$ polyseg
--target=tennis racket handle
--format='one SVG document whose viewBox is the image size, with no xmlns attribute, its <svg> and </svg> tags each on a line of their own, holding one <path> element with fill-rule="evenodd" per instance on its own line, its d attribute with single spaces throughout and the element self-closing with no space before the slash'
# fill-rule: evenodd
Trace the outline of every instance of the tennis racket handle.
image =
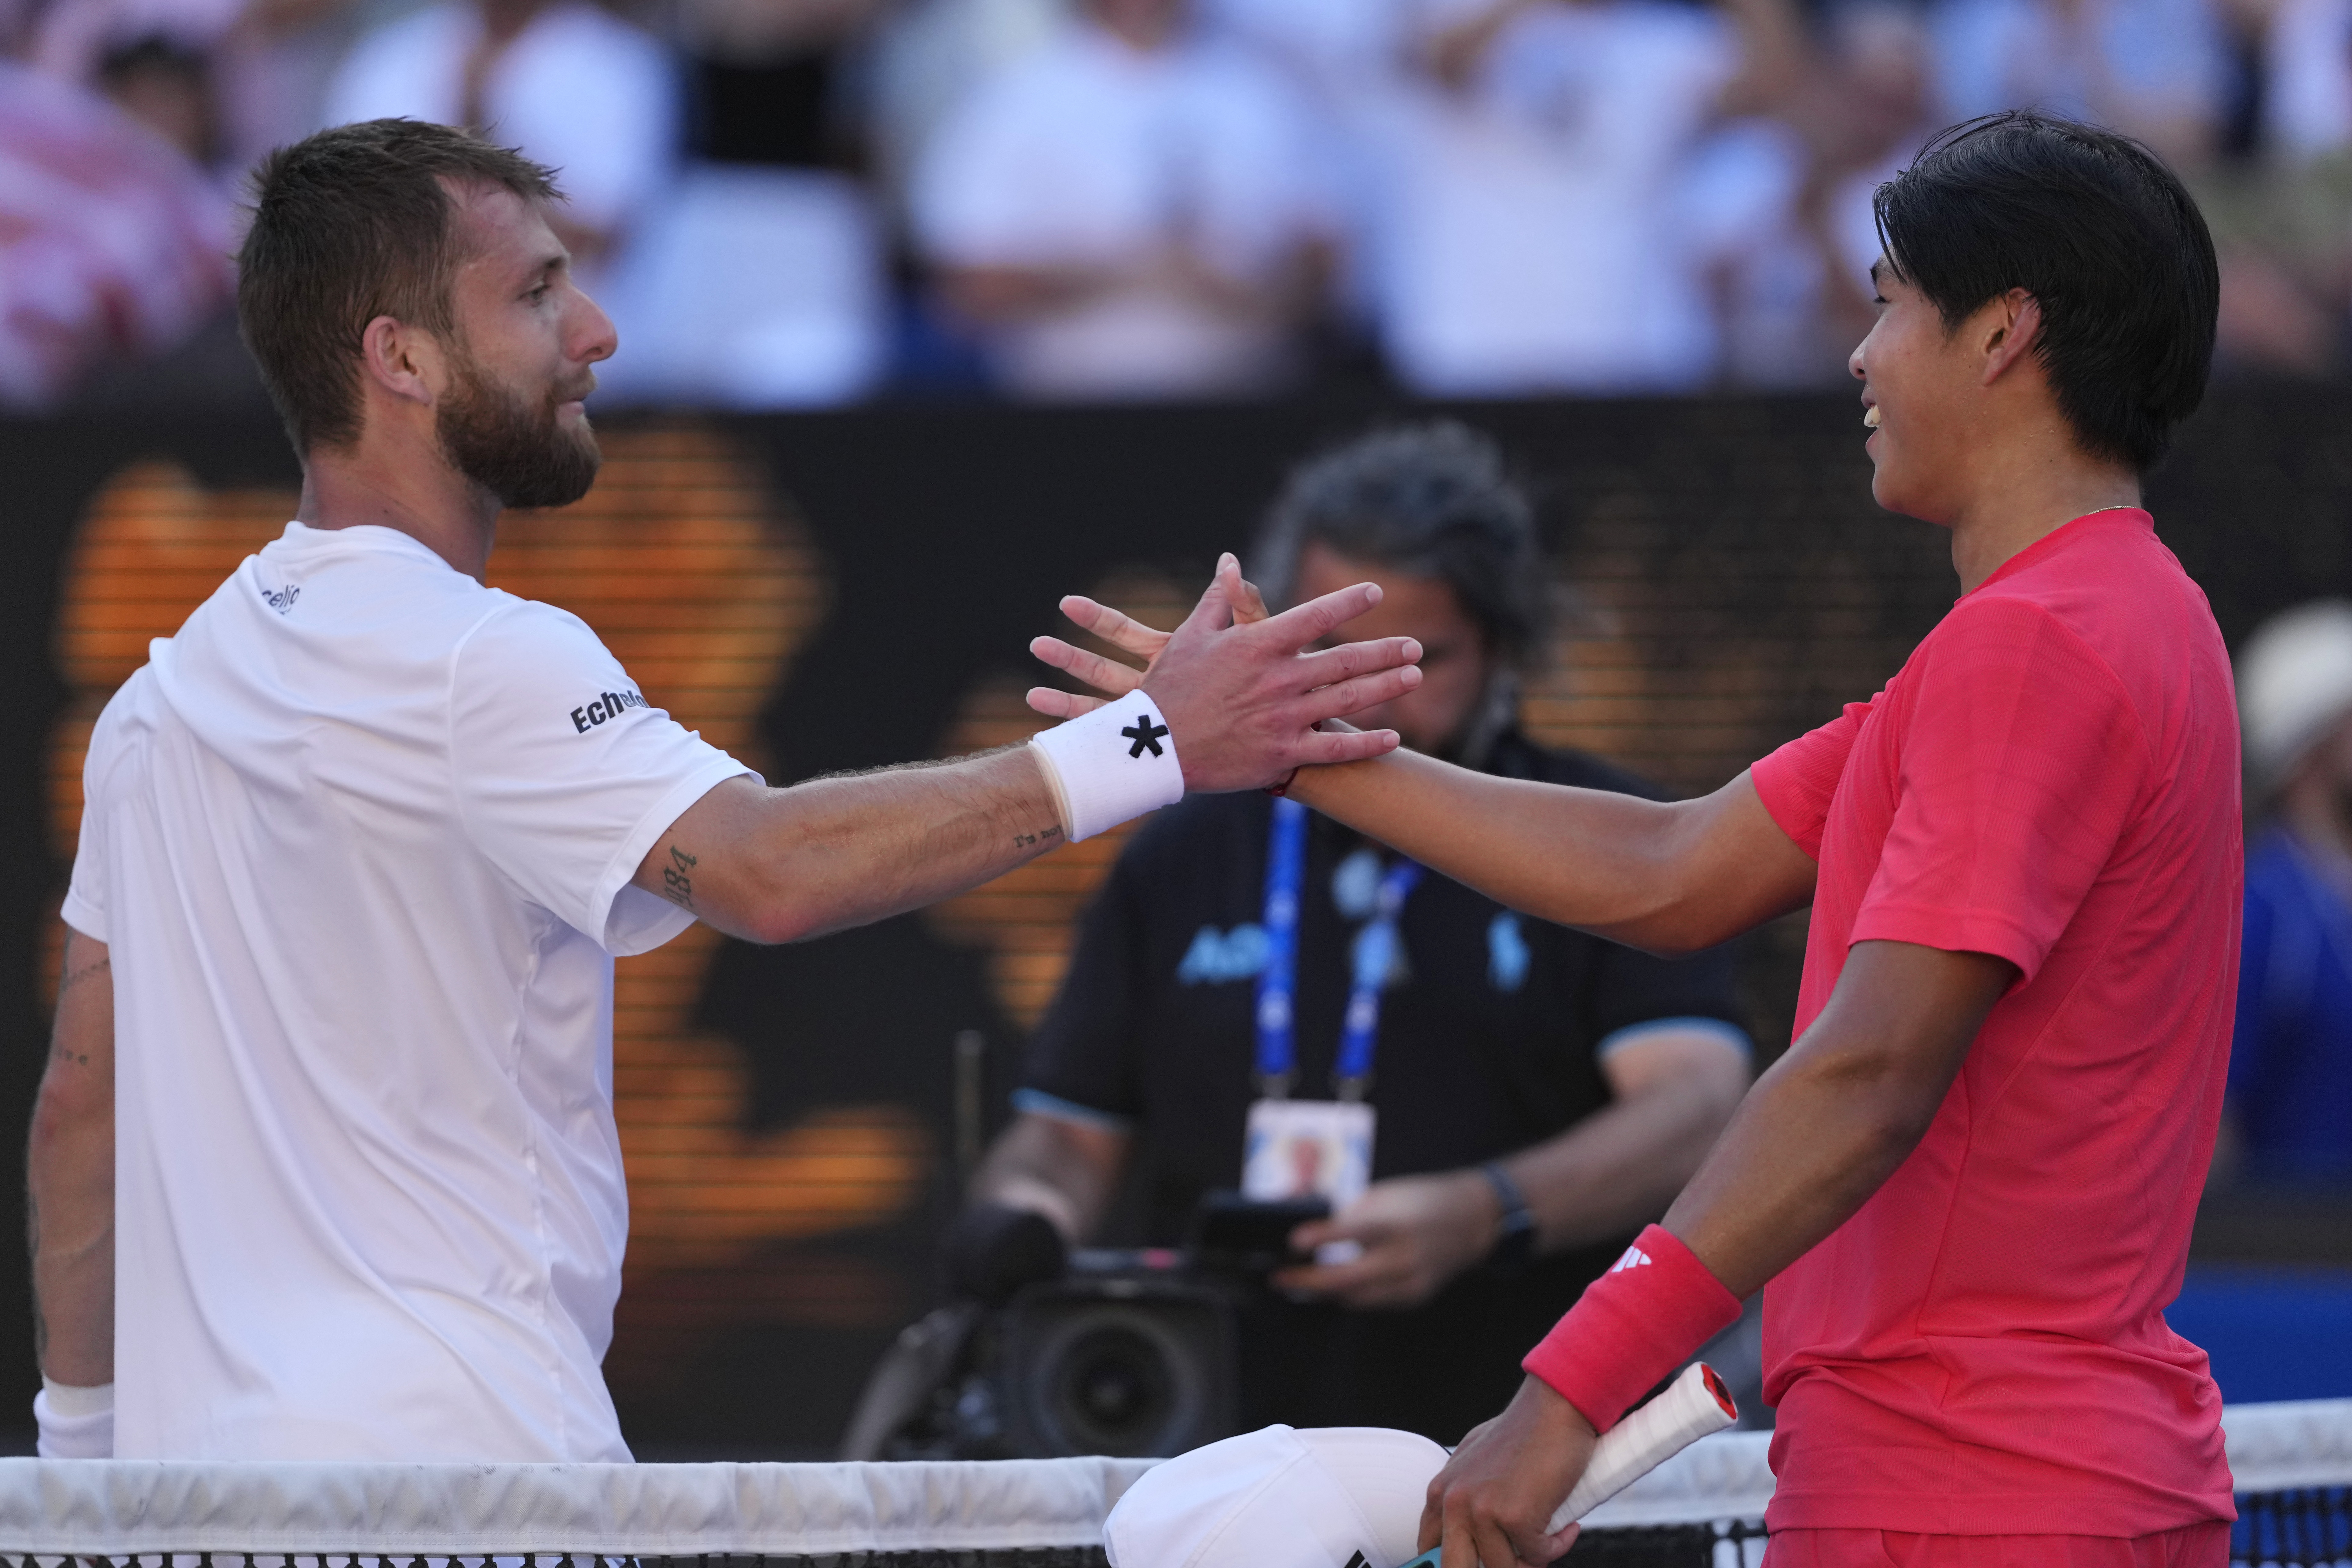
<svg viewBox="0 0 2352 1568">
<path fill-rule="evenodd" d="M 1599 1439 L 1583 1477 L 1549 1522 L 1549 1531 L 1557 1533 L 1697 1439 L 1731 1426 L 1738 1416 L 1735 1402 L 1720 1376 L 1702 1363 L 1693 1363 L 1662 1393 L 1628 1415 Z"/>
</svg>

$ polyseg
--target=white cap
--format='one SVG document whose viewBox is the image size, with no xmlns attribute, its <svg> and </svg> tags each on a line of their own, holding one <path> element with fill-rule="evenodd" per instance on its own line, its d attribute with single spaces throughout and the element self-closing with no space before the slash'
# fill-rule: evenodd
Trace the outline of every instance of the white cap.
<svg viewBox="0 0 2352 1568">
<path fill-rule="evenodd" d="M 2263 624 L 2243 643 L 2237 660 L 2237 692 L 2249 761 L 2262 788 L 2274 787 L 2306 750 L 2352 711 L 2352 601 L 2324 599 L 2286 611 Z"/>
<path fill-rule="evenodd" d="M 1192 1450 L 1150 1469 L 1123 1496 L 1104 1524 L 1107 1555 L 1113 1568 L 1396 1568 L 1417 1554 L 1418 1529 L 1427 1486 L 1447 1460 L 1446 1450 L 1420 1435 L 1381 1428 L 1295 1429 L 1277 1425 Z"/>
</svg>

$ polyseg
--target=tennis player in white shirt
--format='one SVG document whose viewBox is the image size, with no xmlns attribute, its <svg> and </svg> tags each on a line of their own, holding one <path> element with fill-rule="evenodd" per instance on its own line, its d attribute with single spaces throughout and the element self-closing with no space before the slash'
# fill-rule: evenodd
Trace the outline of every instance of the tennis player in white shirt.
<svg viewBox="0 0 2352 1568">
<path fill-rule="evenodd" d="M 618 1460 L 629 1457 L 601 1376 L 627 1225 L 611 1091 L 613 956 L 651 949 L 698 919 L 752 941 L 791 941 L 915 908 L 1184 792 L 1265 786 L 1299 765 L 1383 752 L 1395 736 L 1318 735 L 1311 726 L 1418 685 L 1408 640 L 1300 651 L 1378 598 L 1367 584 L 1251 626 L 1222 610 L 1239 580 L 1230 557 L 1144 694 L 1007 751 L 776 789 L 670 719 L 576 617 L 481 585 L 501 509 L 568 504 L 590 487 L 599 459 L 582 402 L 615 339 L 550 228 L 550 172 L 459 131 L 383 120 L 326 131 L 267 160 L 240 264 L 240 318 L 306 468 L 299 518 L 230 576 L 110 702 L 91 737 L 55 1039 L 32 1129 L 31 1181 L 44 1454 L 210 1459 Z"/>
</svg>

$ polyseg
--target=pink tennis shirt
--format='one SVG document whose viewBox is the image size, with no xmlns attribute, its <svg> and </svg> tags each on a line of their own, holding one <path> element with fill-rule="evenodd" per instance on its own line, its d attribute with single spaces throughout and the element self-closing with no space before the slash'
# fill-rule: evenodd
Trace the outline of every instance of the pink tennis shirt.
<svg viewBox="0 0 2352 1568">
<path fill-rule="evenodd" d="M 2240 763 L 2231 666 L 2206 601 L 2138 509 L 2081 517 L 2021 552 L 1957 604 L 1878 696 L 1757 763 L 1752 779 L 1773 820 L 1820 864 L 1796 1026 L 1801 1035 L 1831 998 L 1853 942 L 1888 940 L 1998 955 L 2021 977 L 1992 1010 L 1922 1143 L 1859 1212 L 1770 1284 L 1766 1296 L 1766 1397 L 1779 1407 L 1770 1525 L 1965 1534 L 2139 1535 L 2235 1514 L 2208 1357 L 2167 1326 L 2216 1131 L 2231 1030 L 2242 901 Z"/>
</svg>

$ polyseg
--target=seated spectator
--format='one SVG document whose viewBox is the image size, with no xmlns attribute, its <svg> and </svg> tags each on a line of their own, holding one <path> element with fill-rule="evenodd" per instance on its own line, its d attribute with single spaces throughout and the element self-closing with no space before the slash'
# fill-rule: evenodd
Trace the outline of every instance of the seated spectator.
<svg viewBox="0 0 2352 1568">
<path fill-rule="evenodd" d="M 1329 202 L 1300 104 L 1276 72 L 1232 47 L 1204 40 L 1192 30 L 1186 0 L 1084 0 L 1078 18 L 1055 39 L 982 87 L 935 133 L 917 172 L 911 203 L 915 236 L 950 305 L 982 330 L 1001 384 L 1021 396 L 1049 398 L 1221 396 L 1270 393 L 1300 373 L 1299 328 L 1317 305 L 1331 226 Z"/>
<path fill-rule="evenodd" d="M 2032 108 L 2105 125 L 2139 138 L 2174 163 L 2198 163 L 2212 152 L 2223 110 L 2229 69 L 2223 37 L 2210 0 L 1938 0 L 1932 9 L 1941 116 L 1952 121 L 2014 108 Z"/>
<path fill-rule="evenodd" d="M 1930 39 L 1915 8 L 1897 0 L 1853 0 L 1833 7 L 1827 17 L 1819 82 L 1811 94 L 1813 162 L 1804 209 L 1837 286 L 1829 294 L 1826 309 L 1840 344 L 1857 343 L 1875 321 L 1870 271 L 1882 249 L 1874 204 L 1876 189 L 1908 164 L 1939 127 L 1930 95 L 1933 57 Z"/>
<path fill-rule="evenodd" d="M 657 40 L 588 0 L 442 0 L 362 38 L 327 94 L 330 123 L 396 115 L 486 128 L 534 160 L 560 168 L 568 199 L 550 218 L 619 332 L 619 351 L 598 371 L 608 401 L 762 408 L 840 402 L 861 395 L 879 379 L 887 355 L 878 250 L 865 194 L 847 175 L 806 164 L 824 162 L 823 103 L 806 94 L 796 103 L 771 100 L 775 123 L 759 137 L 742 99 L 779 82 L 729 63 L 808 26 L 856 26 L 856 15 L 812 18 L 800 13 L 841 9 L 792 0 L 714 0 L 687 7 L 681 23 L 709 57 L 699 81 L 706 158 L 682 159 L 683 118 L 672 59 Z"/>
<path fill-rule="evenodd" d="M 868 34 L 886 7 L 882 0 L 683 0 L 677 9 L 677 36 L 686 56 L 690 152 L 714 162 L 796 168 L 855 169 L 863 163 L 843 89 L 851 50 Z"/>
<path fill-rule="evenodd" d="M 1633 392 L 1704 386 L 1716 373 L 1721 352 L 1700 255 L 1682 228 L 1679 202 L 1696 148 L 1717 122 L 1777 108 L 1794 81 L 1801 31 L 1790 0 L 1725 0 L 1720 9 L 1643 0 L 1486 0 L 1427 42 L 1430 85 L 1401 124 L 1388 176 L 1379 292 L 1381 337 L 1392 369 L 1410 388 L 1431 395 L 1506 395 L 1549 392 Z"/>
<path fill-rule="evenodd" d="M 835 404 L 861 397 L 877 383 L 887 364 L 889 341 L 884 263 L 874 210 L 858 172 L 865 162 L 844 88 L 851 58 L 881 10 L 879 0 L 682 0 L 673 16 L 687 57 L 688 138 L 686 161 L 614 273 L 605 293 L 624 341 L 603 387 L 613 399 L 753 409 Z"/>
<path fill-rule="evenodd" d="M 1695 255 L 1704 257 L 1719 321 L 1722 380 L 1746 387 L 1843 386 L 1850 382 L 1847 358 L 1875 320 L 1870 270 L 1879 253 L 1873 193 L 1914 156 L 1936 128 L 1927 117 L 1928 39 L 1914 8 L 1896 0 L 1842 0 L 1817 19 L 1801 84 L 1780 114 L 1738 120 L 1709 139 L 1697 153 L 1683 194 L 1682 234 Z"/>
<path fill-rule="evenodd" d="M 1070 969 L 1034 1040 L 1013 1123 L 975 1176 L 960 1239 L 1018 1235 L 1003 1208 L 1043 1214 L 1071 1244 L 1095 1240 L 1123 1180 L 1137 1183 L 1144 1245 L 1181 1244 L 1203 1193 L 1244 1188 L 1244 1130 L 1260 1128 L 1268 1094 L 1292 1106 L 1360 1094 L 1372 1109 L 1368 1187 L 1350 1197 L 1340 1155 L 1312 1161 L 1339 1212 L 1293 1235 L 1323 1260 L 1276 1276 L 1292 1300 L 1268 1299 L 1244 1317 L 1242 1425 L 1381 1425 L 1454 1441 L 1519 1386 L 1519 1358 L 1694 1172 L 1746 1087 L 1749 1060 L 1724 949 L 1672 962 L 1515 914 L 1322 818 L 1255 794 L 1198 797 L 1161 812 L 1129 843 L 1081 925 Z M 1405 698 L 1360 716 L 1423 750 L 1500 775 L 1654 795 L 1650 786 L 1591 757 L 1536 747 L 1516 727 L 1517 673 L 1544 650 L 1549 586 L 1523 496 L 1507 481 L 1494 446 L 1458 425 L 1436 424 L 1375 434 L 1298 469 L 1275 508 L 1256 562 L 1273 599 L 1302 600 L 1349 581 L 1379 580 L 1387 596 L 1358 631 L 1420 638 L 1425 681 Z M 1265 911 L 1297 910 L 1287 1006 L 1261 996 L 1281 926 Z M 1376 1009 L 1357 1077 L 1341 1078 L 1343 1020 L 1369 998 Z M 976 1293 L 1003 1271 L 956 1252 Z M 1270 1016 L 1286 1042 L 1267 1083 Z"/>
<path fill-rule="evenodd" d="M 672 68 L 659 43 L 587 0 L 440 0 L 363 36 L 339 68 L 326 94 L 325 124 L 397 117 L 489 129 L 533 160 L 561 169 L 568 202 L 550 215 L 583 273 L 593 274 L 657 193 L 675 165 L 679 117 Z"/>
<path fill-rule="evenodd" d="M 1423 0 L 1199 0 L 1202 26 L 1267 61 L 1289 81 L 1313 115 L 1318 159 L 1328 168 L 1336 207 L 1339 242 L 1333 304 L 1349 338 L 1368 340 L 1374 335 L 1384 168 L 1414 91 L 1413 47 Z"/>
<path fill-rule="evenodd" d="M 152 35 L 109 50 L 99 64 L 95 80 L 103 94 L 201 167 L 210 167 L 219 160 L 221 135 L 211 63 L 205 55 L 163 35 Z"/>
<path fill-rule="evenodd" d="M 866 136 L 875 172 L 895 221 L 903 222 L 915 170 L 940 125 L 979 86 L 1057 37 L 1068 18 L 1066 0 L 898 0 L 877 22 L 864 83 Z"/>
<path fill-rule="evenodd" d="M 365 19 L 363 8 L 346 0 L 246 0 L 235 26 L 220 39 L 213 54 L 223 150 L 228 163 L 240 176 L 274 149 L 302 139 L 321 124 L 325 97 L 336 68 L 353 45 Z"/>
<path fill-rule="evenodd" d="M 2352 6 L 2345 0 L 2221 0 L 2238 74 L 2221 157 L 2187 172 L 2215 243 L 2221 281 L 2215 373 L 2319 379 L 2340 371 L 2352 315 L 2352 186 L 2344 177 L 2352 133 Z"/>
<path fill-rule="evenodd" d="M 225 177 L 219 90 L 214 57 L 223 37 L 235 27 L 240 0 L 56 0 L 41 9 L 26 51 L 27 61 L 48 77 L 96 90 L 198 166 Z M 234 190 L 233 180 L 223 178 L 224 190 Z"/>
<path fill-rule="evenodd" d="M 0 408 L 41 409 L 60 402 L 91 370 L 112 359 L 151 359 L 180 345 L 221 313 L 230 298 L 233 209 L 225 195 L 180 150 L 99 94 L 0 57 Z"/>
<path fill-rule="evenodd" d="M 316 125 L 328 75 L 349 42 L 357 7 L 334 0 L 52 0 L 40 14 L 35 65 L 56 78 L 100 88 L 210 169 L 225 186 L 237 190 L 247 169 L 271 149 L 307 135 Z"/>
<path fill-rule="evenodd" d="M 2326 600 L 2287 612 L 2259 629 L 2240 652 L 2237 678 L 2250 774 L 2268 823 L 2249 850 L 2235 1040 L 2230 1061 L 2224 1150 L 2244 1176 L 2278 1180 L 2352 1182 L 2352 603 Z"/>
<path fill-rule="evenodd" d="M 2290 163 L 2302 163 L 2352 150 L 2352 0 L 2281 0 L 2269 18 L 2262 52 L 2266 89 L 2262 99 L 2263 141 Z"/>
</svg>

